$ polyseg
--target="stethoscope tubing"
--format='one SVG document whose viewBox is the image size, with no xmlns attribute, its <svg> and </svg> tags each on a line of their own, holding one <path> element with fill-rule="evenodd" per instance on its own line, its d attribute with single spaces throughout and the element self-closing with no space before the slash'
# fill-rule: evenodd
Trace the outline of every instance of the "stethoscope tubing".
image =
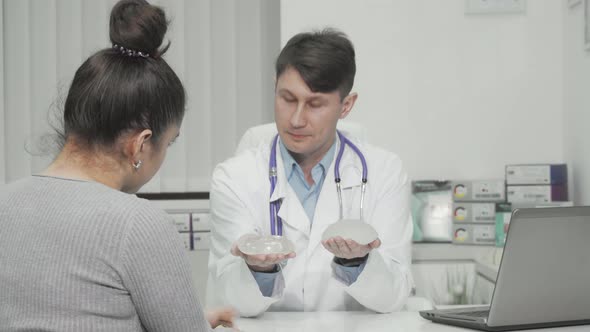
<svg viewBox="0 0 590 332">
<path fill-rule="evenodd" d="M 345 146 L 348 145 L 358 156 L 362 164 L 362 180 L 361 187 L 360 210 L 360 219 L 363 220 L 363 207 L 367 181 L 368 169 L 366 159 L 358 147 L 349 140 L 339 131 L 336 131 L 341 143 L 335 163 L 334 172 L 339 204 L 339 211 L 340 219 L 343 219 L 343 209 L 340 172 L 339 171 L 340 162 L 342 158 Z M 269 164 L 270 196 L 272 196 L 276 187 L 277 179 L 277 145 L 279 136 L 277 133 L 272 142 Z M 274 235 L 282 236 L 282 219 L 277 215 L 282 201 L 278 199 L 270 202 L 269 207 L 271 234 Z"/>
</svg>

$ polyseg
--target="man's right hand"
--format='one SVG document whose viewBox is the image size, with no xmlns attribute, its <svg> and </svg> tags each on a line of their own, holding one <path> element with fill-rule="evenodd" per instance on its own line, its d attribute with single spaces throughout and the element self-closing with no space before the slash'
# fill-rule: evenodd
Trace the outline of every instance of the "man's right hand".
<svg viewBox="0 0 590 332">
<path fill-rule="evenodd" d="M 257 272 L 269 272 L 274 270 L 276 265 L 288 259 L 294 258 L 296 255 L 295 251 L 287 254 L 264 254 L 248 255 L 240 251 L 237 244 L 240 242 L 241 238 L 232 245 L 232 247 L 230 251 L 232 255 L 243 258 L 251 270 Z M 243 235 L 246 236 L 253 236 L 251 235 Z"/>
</svg>

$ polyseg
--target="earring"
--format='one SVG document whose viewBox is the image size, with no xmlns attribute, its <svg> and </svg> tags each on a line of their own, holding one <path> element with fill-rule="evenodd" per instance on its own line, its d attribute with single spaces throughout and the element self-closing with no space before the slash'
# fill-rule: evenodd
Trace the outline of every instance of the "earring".
<svg viewBox="0 0 590 332">
<path fill-rule="evenodd" d="M 141 160 L 136 161 L 138 162 L 132 163 L 132 166 L 136 169 L 134 170 L 139 170 L 140 166 L 141 168 L 142 162 Z"/>
</svg>

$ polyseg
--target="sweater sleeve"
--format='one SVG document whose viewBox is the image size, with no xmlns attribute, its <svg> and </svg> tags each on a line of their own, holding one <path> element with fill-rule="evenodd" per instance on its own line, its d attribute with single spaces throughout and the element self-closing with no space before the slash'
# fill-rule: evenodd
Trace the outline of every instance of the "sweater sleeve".
<svg viewBox="0 0 590 332">
<path fill-rule="evenodd" d="M 121 256 L 123 268 L 122 277 L 125 286 L 129 292 L 143 327 L 148 331 L 210 331 L 211 329 L 205 317 L 191 278 L 188 259 L 179 235 L 172 223 L 171 218 L 162 211 L 148 208 L 134 216 L 123 239 L 121 249 Z"/>
</svg>

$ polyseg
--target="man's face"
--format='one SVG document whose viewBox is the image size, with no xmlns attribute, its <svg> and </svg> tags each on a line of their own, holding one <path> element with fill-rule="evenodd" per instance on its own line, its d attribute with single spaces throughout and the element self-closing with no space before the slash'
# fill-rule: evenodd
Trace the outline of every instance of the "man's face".
<svg viewBox="0 0 590 332">
<path fill-rule="evenodd" d="M 275 91 L 275 120 L 281 140 L 299 163 L 305 160 L 311 159 L 318 163 L 334 142 L 337 121 L 346 116 L 352 107 L 353 102 L 349 105 L 349 96 L 342 101 L 338 91 L 328 93 L 312 92 L 304 81 L 298 71 L 289 66 L 278 78 Z"/>
</svg>

